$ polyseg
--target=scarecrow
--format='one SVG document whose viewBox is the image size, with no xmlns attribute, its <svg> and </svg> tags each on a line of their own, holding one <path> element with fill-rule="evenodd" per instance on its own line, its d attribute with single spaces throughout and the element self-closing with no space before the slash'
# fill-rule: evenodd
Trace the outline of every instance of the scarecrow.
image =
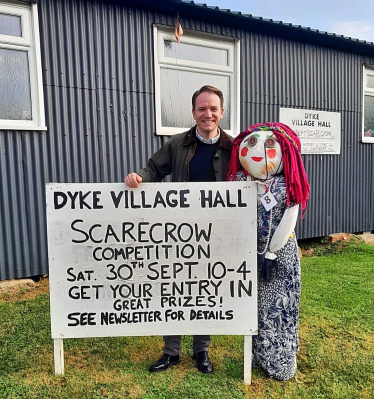
<svg viewBox="0 0 374 399">
<path fill-rule="evenodd" d="M 257 241 L 258 263 L 258 334 L 253 340 L 253 367 L 262 367 L 271 378 L 284 381 L 293 377 L 296 372 L 296 354 L 299 348 L 298 330 L 299 306 L 301 287 L 300 262 L 297 243 L 294 231 L 300 207 L 304 216 L 310 188 L 300 153 L 300 141 L 297 135 L 286 125 L 280 123 L 255 124 L 243 132 L 234 140 L 227 179 L 240 181 L 247 180 L 257 181 L 258 193 L 258 228 Z"/>
</svg>

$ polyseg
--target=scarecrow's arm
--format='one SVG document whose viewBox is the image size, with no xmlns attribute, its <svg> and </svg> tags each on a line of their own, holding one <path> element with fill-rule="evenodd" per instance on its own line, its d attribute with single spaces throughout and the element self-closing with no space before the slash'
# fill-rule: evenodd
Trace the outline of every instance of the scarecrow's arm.
<svg viewBox="0 0 374 399">
<path fill-rule="evenodd" d="M 278 251 L 286 244 L 289 238 L 293 232 L 295 228 L 299 209 L 299 205 L 296 205 L 286 209 L 282 218 L 270 242 L 268 250 L 273 253 Z"/>
</svg>

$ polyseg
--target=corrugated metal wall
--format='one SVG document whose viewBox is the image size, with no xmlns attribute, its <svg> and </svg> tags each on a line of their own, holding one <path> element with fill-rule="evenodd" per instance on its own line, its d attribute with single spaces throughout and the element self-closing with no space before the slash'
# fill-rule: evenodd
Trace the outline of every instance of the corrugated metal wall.
<svg viewBox="0 0 374 399">
<path fill-rule="evenodd" d="M 39 0 L 39 13 L 47 132 L 0 131 L 0 280 L 46 273 L 48 266 L 46 239 L 45 200 L 44 188 L 46 182 L 121 182 L 126 173 L 144 166 L 149 156 L 165 142 L 166 138 L 155 136 L 153 53 L 153 23 L 174 26 L 175 14 L 162 14 L 110 3 L 73 0 Z M 362 62 L 374 64 L 374 59 L 239 30 L 205 21 L 194 20 L 181 15 L 183 27 L 190 30 L 239 38 L 241 42 L 241 125 L 243 129 L 253 123 L 278 120 L 280 106 L 288 106 L 342 112 L 342 155 L 308 156 L 304 158 L 312 187 L 310 205 L 305 220 L 298 225 L 298 237 L 320 236 L 339 231 L 361 231 L 374 229 L 371 186 L 373 157 L 371 144 L 361 144 Z"/>
<path fill-rule="evenodd" d="M 311 195 L 305 219 L 298 222 L 297 233 L 299 238 L 323 236 L 336 232 L 353 232 L 374 230 L 372 180 L 373 146 L 361 142 L 362 117 L 363 63 L 374 64 L 374 59 L 308 44 L 295 42 L 268 36 L 246 32 L 242 37 L 243 48 L 241 73 L 242 83 L 241 103 L 242 126 L 260 122 L 279 120 L 279 107 L 288 107 L 312 109 L 337 112 L 341 113 L 342 138 L 340 155 L 308 155 L 303 157 L 311 186 Z"/>
</svg>

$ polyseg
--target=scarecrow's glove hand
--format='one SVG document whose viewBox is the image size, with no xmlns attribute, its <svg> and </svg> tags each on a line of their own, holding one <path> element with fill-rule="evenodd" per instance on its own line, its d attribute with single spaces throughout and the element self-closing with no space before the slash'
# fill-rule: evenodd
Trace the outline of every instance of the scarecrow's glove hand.
<svg viewBox="0 0 374 399">
<path fill-rule="evenodd" d="M 265 259 L 272 260 L 272 261 L 276 259 L 277 257 L 275 253 L 268 251 L 265 254 Z"/>
<path fill-rule="evenodd" d="M 261 277 L 266 281 L 270 281 L 271 279 L 273 270 L 275 266 L 275 262 L 276 256 L 274 253 L 267 251 L 265 254 L 265 258 L 263 259 L 263 263 L 261 269 Z"/>
</svg>

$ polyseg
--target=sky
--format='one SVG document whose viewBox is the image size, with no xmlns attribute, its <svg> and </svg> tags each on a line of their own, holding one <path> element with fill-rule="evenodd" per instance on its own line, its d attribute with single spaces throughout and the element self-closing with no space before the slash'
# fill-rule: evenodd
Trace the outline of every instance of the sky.
<svg viewBox="0 0 374 399">
<path fill-rule="evenodd" d="M 221 9 L 228 9 L 269 19 L 291 23 L 294 25 L 300 25 L 328 32 L 368 41 L 374 43 L 374 0 L 263 0 L 195 0 L 195 3 L 205 3 L 211 6 L 217 6 Z"/>
</svg>

